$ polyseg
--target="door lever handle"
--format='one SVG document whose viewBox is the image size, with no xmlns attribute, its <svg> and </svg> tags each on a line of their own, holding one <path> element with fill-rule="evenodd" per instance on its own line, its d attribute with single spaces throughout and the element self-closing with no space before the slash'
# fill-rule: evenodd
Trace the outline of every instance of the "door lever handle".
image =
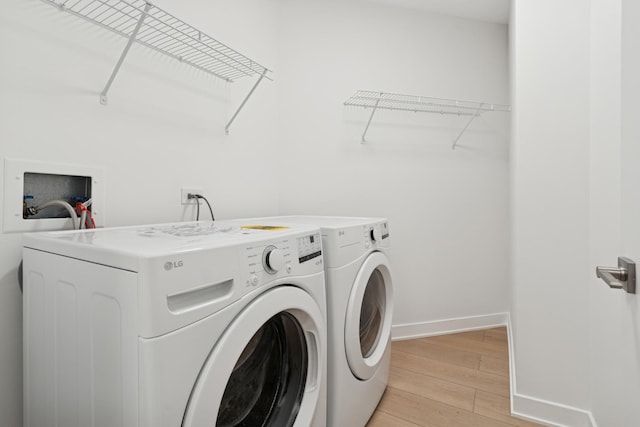
<svg viewBox="0 0 640 427">
<path fill-rule="evenodd" d="M 596 269 L 596 273 L 597 277 L 603 279 L 609 287 L 619 289 L 623 288 L 622 282 L 628 281 L 628 274 L 627 270 L 623 268 L 605 267 L 598 266 Z"/>
<path fill-rule="evenodd" d="M 610 287 L 616 289 L 624 289 L 626 292 L 635 294 L 636 282 L 636 274 L 635 263 L 630 259 L 623 257 L 618 257 L 618 267 L 606 267 L 600 266 L 596 267 L 596 276 L 604 281 Z"/>
</svg>

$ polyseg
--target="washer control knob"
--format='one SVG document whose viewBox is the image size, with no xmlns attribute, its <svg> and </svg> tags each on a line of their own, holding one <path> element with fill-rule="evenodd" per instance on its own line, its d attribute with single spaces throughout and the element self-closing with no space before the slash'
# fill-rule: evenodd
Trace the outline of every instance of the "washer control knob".
<svg viewBox="0 0 640 427">
<path fill-rule="evenodd" d="M 382 237 L 381 233 L 379 229 L 380 228 L 375 227 L 370 230 L 370 234 L 371 240 L 377 242 L 381 241 Z"/>
<path fill-rule="evenodd" d="M 266 268 L 269 272 L 274 273 L 282 269 L 285 265 L 285 261 L 283 252 L 279 249 L 273 247 L 267 249 L 265 254 L 264 263 Z"/>
<path fill-rule="evenodd" d="M 250 280 L 251 285 L 254 286 L 258 285 L 259 281 L 259 278 L 255 275 L 251 275 Z"/>
</svg>

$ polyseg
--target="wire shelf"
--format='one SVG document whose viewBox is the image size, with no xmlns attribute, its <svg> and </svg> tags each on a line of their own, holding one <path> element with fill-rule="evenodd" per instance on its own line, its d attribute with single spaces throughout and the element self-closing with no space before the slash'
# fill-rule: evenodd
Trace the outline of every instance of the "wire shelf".
<svg viewBox="0 0 640 427">
<path fill-rule="evenodd" d="M 176 59 L 186 64 L 230 82 L 243 77 L 259 76 L 255 83 L 225 127 L 225 133 L 229 134 L 229 128 L 264 77 L 271 80 L 269 76 L 270 70 L 145 0 L 43 0 L 44 2 L 77 16 L 126 38 L 127 43 L 104 88 L 100 94 L 100 103 L 104 105 L 108 103 L 107 94 L 131 46 L 135 42 Z"/>
<path fill-rule="evenodd" d="M 507 112 L 511 110 L 510 106 L 506 105 L 485 103 L 439 98 L 408 95 L 359 90 L 355 94 L 348 99 L 343 105 L 350 106 L 416 112 L 421 112 L 458 115 L 465 116 L 471 116 L 490 111 L 500 111 Z"/>
<path fill-rule="evenodd" d="M 381 109 L 415 112 L 435 113 L 448 115 L 469 116 L 468 122 L 453 141 L 452 148 L 455 148 L 459 140 L 475 118 L 483 113 L 492 111 L 505 112 L 511 111 L 511 107 L 507 105 L 486 103 L 410 95 L 398 94 L 360 90 L 344 102 L 345 106 L 372 108 L 371 113 L 362 137 L 362 142 L 366 141 L 366 136 L 376 110 Z"/>
<path fill-rule="evenodd" d="M 270 70 L 156 6 L 144 0 L 43 0 L 43 1 L 84 19 L 140 44 L 169 56 L 205 72 L 231 82 L 239 78 L 258 75 L 268 78 Z"/>
</svg>

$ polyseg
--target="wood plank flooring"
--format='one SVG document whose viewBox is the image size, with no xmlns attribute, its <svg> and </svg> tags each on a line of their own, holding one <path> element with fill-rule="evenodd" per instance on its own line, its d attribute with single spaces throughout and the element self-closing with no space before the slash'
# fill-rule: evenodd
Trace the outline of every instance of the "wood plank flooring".
<svg viewBox="0 0 640 427">
<path fill-rule="evenodd" d="M 531 427 L 540 425 L 510 416 L 508 348 L 506 328 L 494 328 L 485 330 L 393 342 L 389 385 L 376 411 L 366 427 Z"/>
</svg>

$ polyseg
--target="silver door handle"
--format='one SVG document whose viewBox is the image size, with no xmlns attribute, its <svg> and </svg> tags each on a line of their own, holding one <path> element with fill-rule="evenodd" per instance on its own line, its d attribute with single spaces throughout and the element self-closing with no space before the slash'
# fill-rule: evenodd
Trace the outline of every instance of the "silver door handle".
<svg viewBox="0 0 640 427">
<path fill-rule="evenodd" d="M 617 289 L 624 289 L 626 292 L 635 294 L 636 282 L 636 275 L 635 262 L 625 257 L 618 257 L 618 267 L 606 267 L 600 266 L 596 267 L 596 276 L 604 281 L 609 287 Z"/>
<path fill-rule="evenodd" d="M 596 269 L 596 273 L 597 277 L 603 279 L 609 287 L 619 289 L 623 288 L 622 282 L 628 281 L 628 272 L 625 268 L 604 267 L 598 266 Z"/>
</svg>

